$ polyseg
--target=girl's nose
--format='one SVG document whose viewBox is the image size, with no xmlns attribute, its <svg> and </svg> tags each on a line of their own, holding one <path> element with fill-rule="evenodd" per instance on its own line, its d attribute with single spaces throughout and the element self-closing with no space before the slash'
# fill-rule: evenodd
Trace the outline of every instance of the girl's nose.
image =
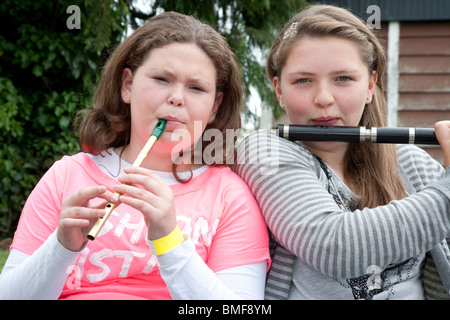
<svg viewBox="0 0 450 320">
<path fill-rule="evenodd" d="M 334 104 L 335 101 L 334 96 L 328 85 L 324 84 L 320 84 L 317 88 L 314 98 L 314 104 L 319 107 L 328 107 Z"/>
<path fill-rule="evenodd" d="M 174 88 L 170 94 L 168 99 L 168 103 L 172 105 L 177 106 L 179 107 L 184 106 L 184 97 L 183 93 L 182 88 Z"/>
</svg>

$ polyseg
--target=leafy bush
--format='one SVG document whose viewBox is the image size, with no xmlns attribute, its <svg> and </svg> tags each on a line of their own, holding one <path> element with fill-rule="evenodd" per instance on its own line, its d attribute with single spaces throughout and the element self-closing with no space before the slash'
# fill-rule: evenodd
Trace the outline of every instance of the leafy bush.
<svg viewBox="0 0 450 320">
<path fill-rule="evenodd" d="M 111 0 L 95 1 L 91 0 L 77 1 L 37 1 L 31 0 L 15 1 L 8 0 L 0 2 L 0 16 L 2 23 L 0 34 L 0 238 L 13 235 L 23 206 L 29 194 L 40 178 L 56 160 L 67 154 L 73 154 L 80 151 L 77 137 L 72 127 L 74 116 L 80 110 L 89 106 L 92 92 L 108 53 L 108 45 L 117 43 L 123 36 L 126 20 L 126 8 L 121 3 Z M 69 29 L 66 23 L 71 14 L 66 12 L 68 6 L 77 2 L 81 13 L 81 29 Z"/>
<path fill-rule="evenodd" d="M 2 270 L 7 259 L 9 255 L 9 251 L 0 251 L 0 274 Z"/>
</svg>

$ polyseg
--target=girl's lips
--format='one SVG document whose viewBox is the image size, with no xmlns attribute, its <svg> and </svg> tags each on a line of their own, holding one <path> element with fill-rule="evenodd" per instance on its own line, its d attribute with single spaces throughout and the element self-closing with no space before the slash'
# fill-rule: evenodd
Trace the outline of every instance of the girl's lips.
<svg viewBox="0 0 450 320">
<path fill-rule="evenodd" d="M 166 124 L 165 129 L 167 131 L 173 131 L 175 130 L 184 128 L 185 122 L 175 117 L 162 117 L 160 118 L 166 120 Z"/>
<path fill-rule="evenodd" d="M 184 123 L 183 121 L 175 117 L 163 117 L 162 119 L 166 120 L 168 122 L 176 123 L 180 123 L 180 124 Z"/>
<path fill-rule="evenodd" d="M 324 126 L 335 126 L 338 122 L 339 119 L 334 117 L 326 117 L 322 118 L 318 118 L 312 119 L 312 121 L 313 125 Z"/>
</svg>

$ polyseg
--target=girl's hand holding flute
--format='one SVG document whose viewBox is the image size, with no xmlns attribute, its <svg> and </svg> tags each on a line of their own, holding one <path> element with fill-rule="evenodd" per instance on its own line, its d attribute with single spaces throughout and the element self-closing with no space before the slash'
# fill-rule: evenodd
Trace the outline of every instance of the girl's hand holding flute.
<svg viewBox="0 0 450 320">
<path fill-rule="evenodd" d="M 140 167 L 130 167 L 123 170 L 128 174 L 118 179 L 122 183 L 114 186 L 114 191 L 121 193 L 120 202 L 135 208 L 143 213 L 144 219 L 148 229 L 148 239 L 152 240 L 161 238 L 172 232 L 177 225 L 173 194 L 171 189 L 163 182 L 161 178 L 148 169 Z M 79 251 L 87 240 L 87 235 L 98 218 L 103 217 L 105 213 L 105 205 L 108 203 L 118 203 L 117 197 L 103 186 L 94 186 L 81 189 L 66 199 L 62 206 L 57 234 L 59 242 L 67 249 L 73 251 Z M 90 199 L 99 198 L 106 200 L 96 205 L 91 205 Z"/>
<path fill-rule="evenodd" d="M 140 167 L 144 162 L 153 146 L 159 138 L 164 130 L 167 120 L 163 119 L 159 119 L 150 136 L 144 146 L 140 151 L 133 163 L 131 167 Z M 93 226 L 87 236 L 88 240 L 94 240 L 97 236 L 104 225 L 106 221 L 112 213 L 115 208 L 116 203 L 108 203 L 105 208 L 105 215 L 97 220 L 97 221 Z M 115 196 L 119 199 L 122 193 L 116 191 Z"/>
<path fill-rule="evenodd" d="M 142 167 L 130 167 L 123 170 L 128 174 L 118 179 L 122 184 L 114 186 L 114 191 L 118 192 L 122 194 L 120 201 L 142 212 L 148 231 L 148 239 L 151 240 L 162 238 L 172 232 L 177 225 L 173 194 L 171 188 L 165 184 L 161 178 L 150 170 Z"/>
<path fill-rule="evenodd" d="M 58 241 L 67 249 L 73 251 L 80 251 L 83 245 L 87 240 L 87 235 L 98 218 L 103 216 L 105 213 L 105 206 L 108 202 L 117 203 L 118 199 L 113 193 L 107 190 L 105 186 L 94 186 L 81 189 L 70 196 L 63 202 L 61 210 L 57 232 Z M 96 205 L 91 205 L 90 199 L 91 200 L 95 198 L 100 198 L 106 200 Z"/>
</svg>

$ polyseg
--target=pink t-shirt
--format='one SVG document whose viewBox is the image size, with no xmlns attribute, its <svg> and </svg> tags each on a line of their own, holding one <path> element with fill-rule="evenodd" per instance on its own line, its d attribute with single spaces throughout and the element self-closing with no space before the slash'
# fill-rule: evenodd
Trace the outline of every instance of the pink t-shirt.
<svg viewBox="0 0 450 320">
<path fill-rule="evenodd" d="M 267 229 L 256 201 L 245 183 L 227 167 L 211 167 L 185 184 L 178 184 L 171 186 L 175 200 L 178 224 L 183 233 L 189 234 L 199 255 L 214 272 L 233 267 L 264 261 L 270 262 Z M 156 257 L 151 255 L 147 242 L 147 229 L 142 214 L 133 208 L 121 203 L 112 213 L 95 241 L 89 241 L 80 254 L 76 264 L 67 270 L 68 278 L 61 294 L 60 299 L 140 299 L 171 299 L 170 295 L 166 286 L 159 273 Z M 118 182 L 101 171 L 86 154 L 80 153 L 74 156 L 64 157 L 55 163 L 39 182 L 29 197 L 24 207 L 12 247 L 30 255 L 45 241 L 58 225 L 60 209 L 63 201 L 74 192 L 86 186 L 105 185 L 110 191 Z"/>
</svg>

